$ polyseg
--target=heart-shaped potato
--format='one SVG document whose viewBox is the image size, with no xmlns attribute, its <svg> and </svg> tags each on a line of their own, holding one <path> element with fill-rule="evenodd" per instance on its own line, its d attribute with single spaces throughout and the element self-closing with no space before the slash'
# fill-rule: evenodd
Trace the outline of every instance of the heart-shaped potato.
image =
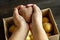
<svg viewBox="0 0 60 40">
<path fill-rule="evenodd" d="M 19 9 L 19 14 L 22 15 L 27 22 L 30 22 L 31 17 L 32 13 L 32 7 L 24 7 Z"/>
</svg>

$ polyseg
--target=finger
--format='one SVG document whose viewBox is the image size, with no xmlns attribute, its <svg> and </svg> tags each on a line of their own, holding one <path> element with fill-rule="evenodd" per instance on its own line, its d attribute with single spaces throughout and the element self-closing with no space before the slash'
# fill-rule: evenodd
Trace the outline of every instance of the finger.
<svg viewBox="0 0 60 40">
<path fill-rule="evenodd" d="M 18 21 L 20 21 L 22 26 L 28 26 L 28 24 L 27 24 L 25 19 L 20 15 L 20 20 Z"/>
<path fill-rule="evenodd" d="M 26 8 L 33 8 L 30 6 L 28 7 Z"/>
<path fill-rule="evenodd" d="M 20 14 L 19 18 L 20 16 L 20 21 L 25 21 L 25 20 Z"/>
<path fill-rule="evenodd" d="M 24 14 L 22 14 L 25 9 L 26 9 L 24 5 L 20 5 L 19 14 L 22 15 Z"/>
<path fill-rule="evenodd" d="M 14 16 L 18 16 L 19 15 L 18 10 L 17 8 L 14 8 Z"/>
<path fill-rule="evenodd" d="M 16 26 L 18 27 L 20 26 L 18 25 L 23 26 L 23 24 L 26 24 L 25 19 L 20 15 L 17 17 L 16 17 L 13 19 Z"/>
<path fill-rule="evenodd" d="M 20 5 L 20 9 L 18 10 L 22 10 L 25 9 L 26 6 L 22 5 Z"/>
<path fill-rule="evenodd" d="M 42 20 L 42 13 L 38 6 L 36 5 L 34 5 L 33 8 L 34 12 L 32 17 L 32 21 L 35 22 L 37 22 L 37 25 L 40 21 L 41 24 Z"/>
<path fill-rule="evenodd" d="M 20 9 L 22 7 L 27 7 L 23 5 L 19 5 L 18 7 L 17 5 L 17 9 Z"/>
<path fill-rule="evenodd" d="M 27 6 L 21 5 L 19 6 L 21 7 L 25 7 Z"/>
<path fill-rule="evenodd" d="M 33 6 L 34 12 L 36 12 L 40 11 L 40 9 L 35 3 Z"/>
<path fill-rule="evenodd" d="M 27 4 L 28 7 L 31 6 L 35 5 L 33 4 Z"/>
</svg>

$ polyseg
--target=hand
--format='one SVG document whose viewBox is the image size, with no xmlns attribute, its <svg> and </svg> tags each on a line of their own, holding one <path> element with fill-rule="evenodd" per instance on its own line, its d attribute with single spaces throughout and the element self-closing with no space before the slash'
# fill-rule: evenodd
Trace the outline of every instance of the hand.
<svg viewBox="0 0 60 40">
<path fill-rule="evenodd" d="M 35 26 L 30 28 L 33 30 L 35 27 L 38 31 L 38 28 L 42 27 L 42 13 L 39 7 L 35 4 L 29 4 L 26 6 L 31 7 L 32 7 L 34 12 L 33 11 L 32 18 L 32 24 L 31 22 L 30 26 Z"/>
<path fill-rule="evenodd" d="M 39 33 L 39 32 L 41 29 L 40 30 L 41 26 L 43 29 L 42 22 L 42 13 L 40 9 L 37 5 L 34 4 L 33 7 L 34 12 L 33 13 L 32 18 L 32 22 L 30 27 L 32 31 L 34 39 L 35 40 L 39 40 L 39 35 L 38 37 Z M 36 39 L 36 37 L 37 37 L 37 38 Z"/>
<path fill-rule="evenodd" d="M 28 25 L 25 20 L 20 14 L 19 16 L 18 9 L 16 8 L 14 8 L 14 12 L 13 17 L 15 19 L 13 19 L 16 26 L 18 27 L 23 26 L 29 28 L 27 27 Z"/>
<path fill-rule="evenodd" d="M 10 40 L 25 40 L 27 33 L 29 29 L 28 25 L 25 20 L 20 14 L 19 16 L 18 9 L 16 8 L 14 8 L 14 12 L 13 16 L 14 20 L 13 18 L 15 24 L 17 27 L 17 28 L 13 33 L 9 39 Z"/>
<path fill-rule="evenodd" d="M 33 39 L 36 40 L 48 40 L 48 38 L 45 31 L 44 31 L 42 23 L 42 12 L 39 7 L 35 4 L 30 4 L 26 5 L 29 6 L 33 7 L 34 13 L 33 11 L 32 18 L 32 23 L 30 25 L 31 30 L 33 35 Z"/>
</svg>

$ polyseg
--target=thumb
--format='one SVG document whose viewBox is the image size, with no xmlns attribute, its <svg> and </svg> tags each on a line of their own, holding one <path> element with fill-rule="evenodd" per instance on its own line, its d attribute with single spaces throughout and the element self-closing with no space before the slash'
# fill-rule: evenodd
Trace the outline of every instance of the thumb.
<svg viewBox="0 0 60 40">
<path fill-rule="evenodd" d="M 17 8 L 14 8 L 14 13 L 13 11 L 14 15 L 13 16 L 17 17 L 19 15 L 18 10 Z"/>
<path fill-rule="evenodd" d="M 34 3 L 33 8 L 34 12 L 39 12 L 40 10 L 40 8 L 35 4 Z"/>
</svg>

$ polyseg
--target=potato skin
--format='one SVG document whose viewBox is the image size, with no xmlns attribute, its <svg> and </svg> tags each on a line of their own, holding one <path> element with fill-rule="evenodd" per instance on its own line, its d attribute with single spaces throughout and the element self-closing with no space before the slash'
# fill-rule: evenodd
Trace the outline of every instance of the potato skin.
<svg viewBox="0 0 60 40">
<path fill-rule="evenodd" d="M 31 17 L 32 13 L 32 7 L 28 7 L 26 8 L 22 9 L 24 8 L 20 9 L 19 8 L 19 13 L 22 17 L 23 15 L 23 18 L 27 21 L 25 22 L 30 22 Z"/>
<path fill-rule="evenodd" d="M 49 21 L 50 20 L 46 17 L 41 18 L 43 19 L 43 23 L 48 23 Z"/>
<path fill-rule="evenodd" d="M 43 23 L 43 27 L 45 31 L 49 33 L 50 31 L 51 33 L 52 28 L 52 24 L 50 23 Z"/>
<path fill-rule="evenodd" d="M 9 32 L 13 33 L 16 29 L 15 25 L 13 25 L 9 28 Z"/>
</svg>

